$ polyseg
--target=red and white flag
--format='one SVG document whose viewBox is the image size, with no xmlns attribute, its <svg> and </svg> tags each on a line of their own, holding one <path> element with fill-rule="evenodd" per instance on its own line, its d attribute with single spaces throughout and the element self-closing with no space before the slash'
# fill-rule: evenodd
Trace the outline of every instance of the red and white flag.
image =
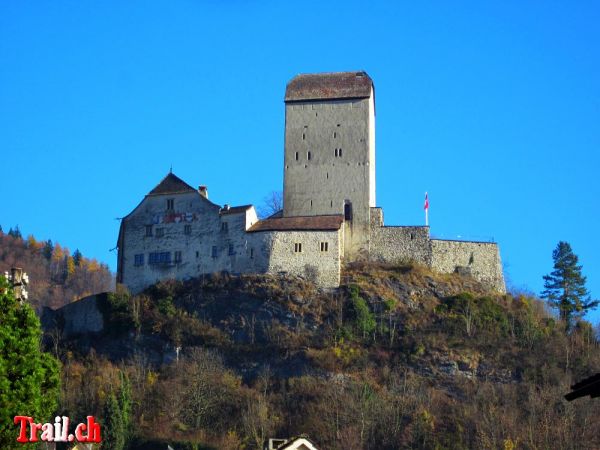
<svg viewBox="0 0 600 450">
<path fill-rule="evenodd" d="M 429 209 L 429 206 L 428 195 L 426 191 L 425 196 L 424 209 L 427 210 Z"/>
</svg>

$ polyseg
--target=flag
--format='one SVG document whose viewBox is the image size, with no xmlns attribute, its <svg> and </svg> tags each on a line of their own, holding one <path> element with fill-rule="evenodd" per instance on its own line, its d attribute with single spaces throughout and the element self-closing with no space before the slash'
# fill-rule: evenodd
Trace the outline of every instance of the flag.
<svg viewBox="0 0 600 450">
<path fill-rule="evenodd" d="M 428 195 L 426 191 L 425 196 L 424 209 L 427 210 L 428 210 L 429 206 Z"/>
</svg>

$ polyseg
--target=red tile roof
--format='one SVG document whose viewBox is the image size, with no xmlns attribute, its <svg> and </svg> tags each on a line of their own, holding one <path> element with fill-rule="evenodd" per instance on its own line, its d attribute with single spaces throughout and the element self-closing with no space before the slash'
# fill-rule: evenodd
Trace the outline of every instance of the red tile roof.
<svg viewBox="0 0 600 450">
<path fill-rule="evenodd" d="M 293 78 L 287 85 L 285 96 L 285 102 L 326 99 L 359 98 L 366 98 L 370 96 L 373 86 L 373 82 L 367 73 L 362 72 L 344 72 L 313 74 L 300 74 Z"/>
<path fill-rule="evenodd" d="M 327 216 L 310 216 L 286 217 L 266 219 L 258 222 L 248 229 L 248 232 L 271 231 L 292 231 L 296 230 L 301 231 L 313 230 L 314 231 L 332 231 L 339 230 L 344 220 L 342 215 L 329 215 Z"/>
</svg>

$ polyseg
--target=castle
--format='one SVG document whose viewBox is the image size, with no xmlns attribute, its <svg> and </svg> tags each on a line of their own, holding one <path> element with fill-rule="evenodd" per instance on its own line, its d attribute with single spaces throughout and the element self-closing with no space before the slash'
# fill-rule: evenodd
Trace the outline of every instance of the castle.
<svg viewBox="0 0 600 450">
<path fill-rule="evenodd" d="M 288 83 L 285 94 L 285 125 L 283 209 L 269 218 L 259 221 L 253 205 L 221 206 L 211 202 L 205 185 L 195 189 L 170 172 L 132 212 L 122 219 L 119 233 L 117 280 L 135 293 L 161 279 L 183 279 L 214 272 L 287 274 L 305 276 L 324 288 L 339 287 L 342 262 L 363 259 L 392 263 L 411 260 L 443 273 L 458 272 L 469 274 L 500 293 L 506 291 L 498 247 L 496 243 L 431 239 L 428 226 L 384 226 L 382 209 L 376 206 L 375 171 L 375 96 L 373 80 L 364 72 L 300 74 Z"/>
</svg>

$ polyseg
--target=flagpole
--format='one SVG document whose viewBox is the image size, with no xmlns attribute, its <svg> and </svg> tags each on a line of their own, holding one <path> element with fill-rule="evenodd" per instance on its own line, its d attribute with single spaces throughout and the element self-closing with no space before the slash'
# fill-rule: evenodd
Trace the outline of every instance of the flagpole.
<svg viewBox="0 0 600 450">
<path fill-rule="evenodd" d="M 428 224 L 428 211 L 429 207 L 428 194 L 429 193 L 425 192 L 425 204 L 424 202 L 425 218 L 426 226 L 430 226 Z"/>
</svg>

